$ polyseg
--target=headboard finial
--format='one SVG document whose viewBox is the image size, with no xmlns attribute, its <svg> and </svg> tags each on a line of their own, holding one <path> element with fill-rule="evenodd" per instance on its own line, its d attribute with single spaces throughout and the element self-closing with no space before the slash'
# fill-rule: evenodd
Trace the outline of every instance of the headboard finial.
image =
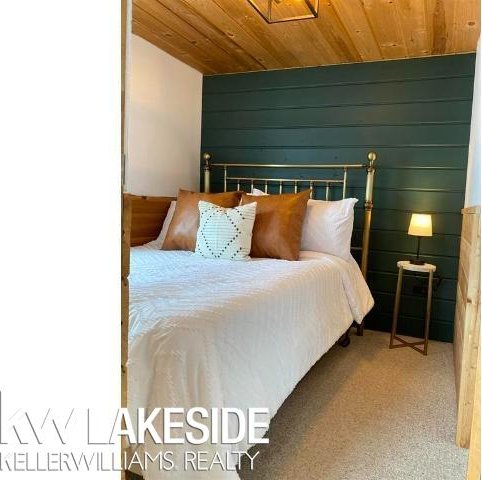
<svg viewBox="0 0 482 480">
<path fill-rule="evenodd" d="M 202 153 L 202 158 L 204 162 L 203 171 L 204 169 L 204 192 L 209 193 L 210 191 L 210 176 L 211 170 L 210 161 L 212 157 L 210 153 L 206 152 Z"/>
<path fill-rule="evenodd" d="M 377 156 L 376 152 L 372 152 L 374 151 L 370 152 L 369 152 L 367 156 L 369 163 L 369 169 L 373 168 L 374 167 L 374 163 L 377 157 Z"/>
<path fill-rule="evenodd" d="M 210 153 L 206 152 L 205 151 L 202 155 L 202 157 L 204 161 L 205 167 L 209 166 L 209 161 L 210 163 L 211 157 L 212 157 Z"/>
</svg>

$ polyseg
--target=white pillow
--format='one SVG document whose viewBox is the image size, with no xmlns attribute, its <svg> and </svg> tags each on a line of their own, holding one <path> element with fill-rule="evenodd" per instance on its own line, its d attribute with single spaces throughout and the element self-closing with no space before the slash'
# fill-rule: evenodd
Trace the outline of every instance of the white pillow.
<svg viewBox="0 0 482 480">
<path fill-rule="evenodd" d="M 252 190 L 251 194 L 247 194 L 249 195 L 256 196 L 263 196 L 270 195 L 261 190 L 253 187 Z"/>
<path fill-rule="evenodd" d="M 156 248 L 161 249 L 167 234 L 168 229 L 173 217 L 176 205 L 176 201 L 171 201 L 170 206 L 167 213 L 161 230 L 157 239 L 150 243 L 150 245 Z"/>
<path fill-rule="evenodd" d="M 232 208 L 224 208 L 205 201 L 199 201 L 200 225 L 197 234 L 195 253 L 206 258 L 241 260 L 248 260 L 251 248 L 252 232 L 254 224 L 256 212 L 256 202 Z"/>
<path fill-rule="evenodd" d="M 337 256 L 347 260 L 351 259 L 351 253 L 350 249 L 354 218 L 354 205 L 359 201 L 353 197 L 338 201 L 309 200 L 307 206 L 302 232 L 301 246 L 301 250 L 306 251 L 313 251 L 325 253 Z"/>
</svg>

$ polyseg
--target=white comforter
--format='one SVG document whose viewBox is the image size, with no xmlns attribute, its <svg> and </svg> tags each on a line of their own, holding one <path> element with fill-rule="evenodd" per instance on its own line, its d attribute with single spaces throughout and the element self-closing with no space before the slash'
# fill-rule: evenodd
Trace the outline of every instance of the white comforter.
<svg viewBox="0 0 482 480">
<path fill-rule="evenodd" d="M 129 380 L 129 409 L 163 407 L 234 407 L 246 410 L 250 407 L 268 407 L 272 418 L 283 402 L 312 365 L 332 346 L 354 320 L 360 322 L 373 305 L 373 299 L 355 261 L 348 262 L 333 256 L 303 251 L 299 262 L 264 259 L 237 261 L 204 259 L 190 252 L 167 252 L 148 247 L 138 247 L 131 250 L 130 297 Z M 143 473 L 147 480 L 200 478 L 201 474 L 182 471 L 162 472 L 154 465 Z M 154 455 L 161 450 L 176 450 L 176 455 L 182 456 L 183 445 L 155 445 L 147 441 L 142 448 Z M 235 472 L 210 471 L 205 477 L 211 479 L 239 478 Z M 234 451 L 247 450 L 248 446 L 244 443 L 225 447 Z M 202 450 L 220 447 L 201 445 Z"/>
</svg>

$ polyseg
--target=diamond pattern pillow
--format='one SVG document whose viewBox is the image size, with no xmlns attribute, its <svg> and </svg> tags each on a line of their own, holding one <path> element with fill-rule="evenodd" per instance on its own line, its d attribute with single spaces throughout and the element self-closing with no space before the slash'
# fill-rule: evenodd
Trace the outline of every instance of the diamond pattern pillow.
<svg viewBox="0 0 482 480">
<path fill-rule="evenodd" d="M 237 260 L 248 260 L 251 248 L 252 233 L 256 212 L 256 202 L 245 205 L 232 208 L 224 208 L 208 202 L 203 201 L 199 201 L 200 225 L 197 234 L 195 253 L 206 258 L 217 258 Z"/>
</svg>

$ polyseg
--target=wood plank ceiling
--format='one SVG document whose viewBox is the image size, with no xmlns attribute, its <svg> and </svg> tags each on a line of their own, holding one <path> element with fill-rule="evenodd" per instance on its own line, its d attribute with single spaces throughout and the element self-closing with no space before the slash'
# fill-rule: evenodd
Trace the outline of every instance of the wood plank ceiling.
<svg viewBox="0 0 482 480">
<path fill-rule="evenodd" d="M 133 0 L 133 32 L 204 74 L 209 74 L 264 70 L 417 57 L 475 51 L 480 31 L 480 0 L 320 0 L 319 18 L 268 25 L 246 0 Z"/>
</svg>

